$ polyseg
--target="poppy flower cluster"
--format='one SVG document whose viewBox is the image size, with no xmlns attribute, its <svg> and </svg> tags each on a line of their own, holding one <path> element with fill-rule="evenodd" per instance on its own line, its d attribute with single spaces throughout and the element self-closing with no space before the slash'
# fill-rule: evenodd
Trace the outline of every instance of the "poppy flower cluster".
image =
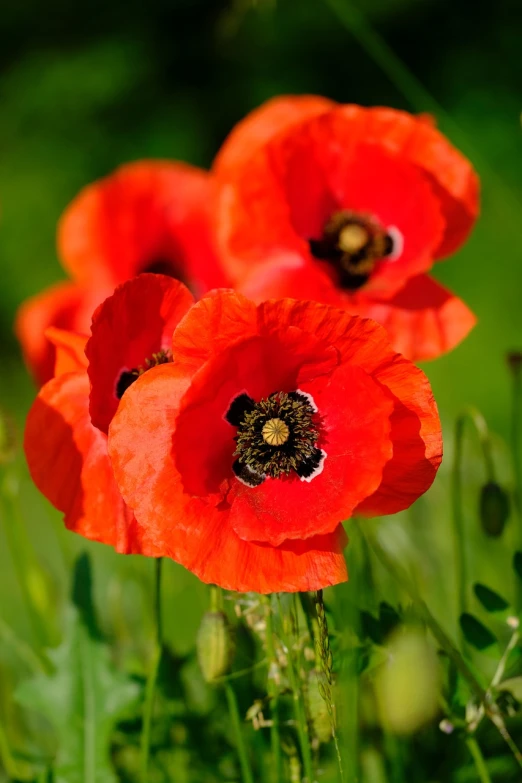
<svg viewBox="0 0 522 783">
<path fill-rule="evenodd" d="M 240 123 L 219 152 L 211 175 L 177 163 L 145 162 L 128 165 L 82 192 L 67 210 L 58 228 L 61 259 L 73 279 L 23 305 L 16 323 L 27 361 L 42 386 L 27 419 L 25 449 L 31 474 L 40 491 L 63 513 L 67 528 L 124 552 L 173 558 L 204 580 L 232 590 L 265 592 L 319 589 L 346 580 L 344 520 L 352 516 L 388 515 L 406 508 L 431 486 L 442 457 L 441 427 L 428 379 L 410 360 L 436 356 L 462 339 L 475 320 L 465 305 L 426 274 L 434 262 L 457 249 L 469 233 L 477 213 L 477 180 L 470 165 L 427 120 L 391 110 L 338 106 L 324 98 L 276 98 Z"/>
</svg>

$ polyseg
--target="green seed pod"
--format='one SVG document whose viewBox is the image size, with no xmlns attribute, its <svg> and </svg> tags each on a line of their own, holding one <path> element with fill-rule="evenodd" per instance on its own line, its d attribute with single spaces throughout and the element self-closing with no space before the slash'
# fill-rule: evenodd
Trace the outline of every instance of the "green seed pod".
<svg viewBox="0 0 522 783">
<path fill-rule="evenodd" d="M 207 682 L 211 682 L 227 673 L 232 661 L 234 649 L 232 630 L 226 616 L 223 612 L 206 612 L 203 616 L 197 635 L 197 655 L 200 667 L 204 678 Z"/>
<path fill-rule="evenodd" d="M 328 708 L 328 703 L 324 696 L 328 697 L 330 689 L 325 673 L 312 668 L 308 674 L 308 707 L 314 734 L 321 743 L 327 743 L 332 737 L 332 726 Z"/>
<path fill-rule="evenodd" d="M 495 481 L 491 481 L 483 485 L 480 496 L 480 517 L 483 530 L 488 536 L 495 537 L 499 537 L 502 533 L 507 520 L 509 516 L 509 499 L 507 494 Z"/>
</svg>

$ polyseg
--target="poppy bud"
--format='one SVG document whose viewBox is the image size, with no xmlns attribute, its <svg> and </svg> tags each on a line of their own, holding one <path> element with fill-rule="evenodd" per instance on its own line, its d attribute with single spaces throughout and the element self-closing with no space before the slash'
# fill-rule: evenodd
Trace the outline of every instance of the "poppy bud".
<svg viewBox="0 0 522 783">
<path fill-rule="evenodd" d="M 491 481 L 482 486 L 480 497 L 480 516 L 482 527 L 485 533 L 492 537 L 499 537 L 502 533 L 507 520 L 509 516 L 509 499 L 507 493 L 495 481 Z"/>
<path fill-rule="evenodd" d="M 321 743 L 327 743 L 332 737 L 332 725 L 325 696 L 327 695 L 326 689 L 330 687 L 324 672 L 313 669 L 308 672 L 308 707 L 314 734 Z"/>
<path fill-rule="evenodd" d="M 197 656 L 203 676 L 206 682 L 211 682 L 227 673 L 231 663 L 234 649 L 232 631 L 226 615 L 222 612 L 206 612 L 203 616 L 197 635 Z"/>
</svg>

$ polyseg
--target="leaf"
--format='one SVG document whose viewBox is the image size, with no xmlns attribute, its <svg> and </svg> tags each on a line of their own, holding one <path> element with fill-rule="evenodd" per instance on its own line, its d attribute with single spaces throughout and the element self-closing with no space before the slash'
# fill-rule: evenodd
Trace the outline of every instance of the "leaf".
<svg viewBox="0 0 522 783">
<path fill-rule="evenodd" d="M 94 636 L 97 626 L 90 591 L 90 567 L 87 559 L 81 555 L 76 563 L 73 596 L 78 608 L 70 607 L 66 613 L 64 638 L 60 646 L 47 652 L 55 672 L 49 676 L 41 674 L 21 684 L 15 695 L 18 701 L 26 707 L 42 714 L 56 730 L 58 748 L 54 764 L 54 783 L 115 783 L 116 779 L 109 760 L 109 744 L 115 723 L 139 700 L 140 687 L 126 675 L 116 670 L 110 659 L 110 648 Z"/>
<path fill-rule="evenodd" d="M 460 617 L 460 625 L 465 638 L 468 643 L 480 651 L 484 650 L 497 642 L 496 638 L 488 628 L 476 618 L 472 615 L 468 613 L 463 613 Z"/>
<path fill-rule="evenodd" d="M 477 598 L 485 609 L 489 612 L 498 612 L 506 610 L 509 606 L 509 602 L 493 590 L 480 583 L 476 583 L 474 586 L 474 591 Z"/>
<path fill-rule="evenodd" d="M 517 701 L 522 703 L 522 677 L 516 677 L 505 680 L 499 685 L 497 687 L 499 691 L 506 691 L 512 694 L 512 695 Z"/>
<path fill-rule="evenodd" d="M 518 577 L 522 580 L 522 552 L 518 551 L 514 553 L 513 562 L 513 567 Z"/>
</svg>

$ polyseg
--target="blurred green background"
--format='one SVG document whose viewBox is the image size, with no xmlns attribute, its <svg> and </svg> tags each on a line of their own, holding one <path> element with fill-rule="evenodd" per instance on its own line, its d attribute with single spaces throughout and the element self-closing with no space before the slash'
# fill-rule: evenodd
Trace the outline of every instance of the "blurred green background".
<svg viewBox="0 0 522 783">
<path fill-rule="evenodd" d="M 5 0 L 0 15 L 0 325 L 1 343 L 0 406 L 15 419 L 19 435 L 35 390 L 22 364 L 12 329 L 13 316 L 23 299 L 64 276 L 55 251 L 55 227 L 61 212 L 82 187 L 126 161 L 152 157 L 179 159 L 207 167 L 233 124 L 267 98 L 280 93 L 318 93 L 340 101 L 433 112 L 442 130 L 473 160 L 482 180 L 482 215 L 468 244 L 453 258 L 437 266 L 433 273 L 467 302 L 480 319 L 477 328 L 457 351 L 425 366 L 439 404 L 446 437 L 446 462 L 432 491 L 409 513 L 388 525 L 386 535 L 405 561 L 413 563 L 428 601 L 454 627 L 456 612 L 446 612 L 454 593 L 448 490 L 454 416 L 469 402 L 478 406 L 499 438 L 497 450 L 504 484 L 512 481 L 502 441 L 509 436 L 510 383 L 504 355 L 509 349 L 522 348 L 522 137 L 520 114 L 522 107 L 522 4 L 517 0 L 502 0 L 490 5 L 472 0 L 356 0 L 361 18 L 347 0 L 154 0 L 144 3 L 118 0 L 69 3 L 64 0 Z M 26 564 L 34 557 L 43 566 L 47 587 L 41 591 L 37 577 L 30 590 L 59 606 L 68 585 L 73 554 L 86 543 L 63 531 L 59 517 L 30 485 L 21 455 L 7 479 L 15 501 L 5 511 L 0 537 L 0 617 L 24 639 L 36 642 L 16 564 L 16 552 Z M 108 628 L 121 621 L 130 637 L 146 640 L 152 635 L 143 606 L 151 598 L 152 562 L 119 557 L 101 546 L 88 546 L 95 558 L 95 591 Z M 168 562 L 166 581 L 166 636 L 173 650 L 182 655 L 192 648 L 199 619 L 207 601 L 204 587 L 182 569 Z M 481 535 L 476 518 L 476 494 L 483 477 L 477 449 L 471 448 L 467 459 L 470 568 L 492 587 L 502 588 L 511 551 L 504 541 L 492 544 Z M 17 656 L 8 645 L 1 648 L 0 667 L 16 680 Z M 9 703 L 12 688 L 5 676 L 0 688 L 0 718 Z M 379 39 L 381 35 L 401 62 L 395 61 Z M 509 541 L 517 536 L 512 520 Z"/>
</svg>

